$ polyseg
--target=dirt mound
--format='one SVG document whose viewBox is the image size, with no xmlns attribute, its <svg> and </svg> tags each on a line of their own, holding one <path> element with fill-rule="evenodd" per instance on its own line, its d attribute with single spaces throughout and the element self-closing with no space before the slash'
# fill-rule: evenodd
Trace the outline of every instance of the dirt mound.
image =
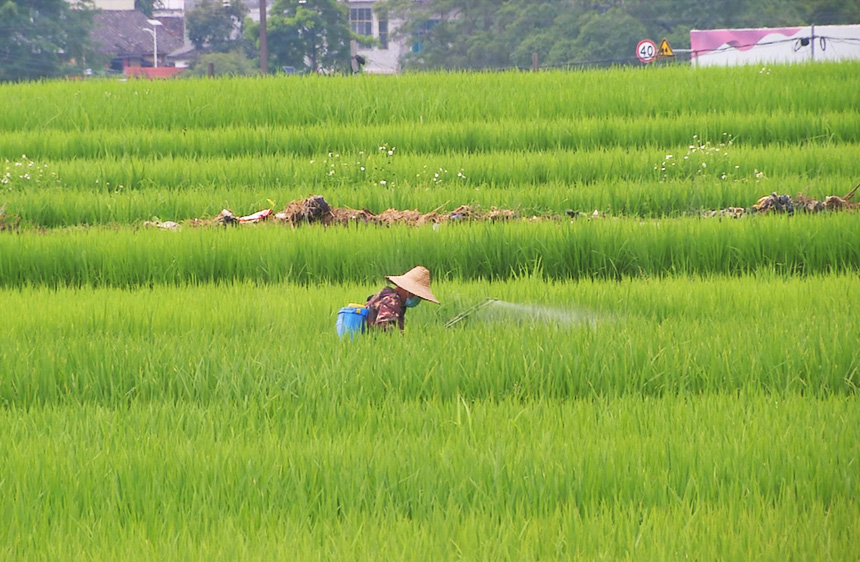
<svg viewBox="0 0 860 562">
<path fill-rule="evenodd" d="M 786 194 L 778 194 L 774 192 L 767 196 L 761 197 L 750 208 L 730 207 L 725 209 L 708 211 L 704 212 L 704 216 L 713 217 L 724 217 L 739 218 L 747 214 L 758 213 L 764 214 L 773 213 L 783 213 L 791 215 L 796 212 L 811 213 L 830 211 L 860 210 L 860 203 L 851 202 L 851 199 L 860 187 L 859 183 L 847 194 L 841 197 L 832 195 L 828 196 L 822 201 L 800 194 L 793 198 Z"/>
<path fill-rule="evenodd" d="M 440 213 L 438 209 L 424 214 L 417 210 L 401 210 L 390 208 L 376 215 L 368 209 L 358 209 L 331 207 L 322 195 L 311 195 L 304 199 L 290 202 L 282 211 L 272 214 L 272 209 L 264 209 L 248 216 L 237 217 L 229 209 L 224 209 L 213 219 L 192 219 L 191 226 L 217 225 L 223 226 L 272 221 L 290 224 L 294 227 L 304 224 L 343 225 L 358 223 L 386 226 L 401 224 L 415 226 L 466 221 L 509 221 L 523 218 L 515 210 L 493 207 L 488 211 L 462 204 L 449 213 Z M 860 186 L 859 184 L 843 197 L 829 196 L 822 201 L 800 195 L 792 199 L 789 195 L 773 193 L 758 200 L 750 208 L 734 207 L 703 212 L 703 216 L 736 218 L 755 213 L 782 213 L 860 210 L 860 204 L 850 201 Z M 597 210 L 589 214 L 568 209 L 565 214 L 573 219 L 585 218 L 592 219 L 605 218 Z M 546 215 L 525 217 L 527 221 L 557 220 L 563 217 Z M 148 226 L 168 227 L 151 222 Z"/>
<path fill-rule="evenodd" d="M 275 214 L 275 218 L 289 223 L 293 225 L 301 223 L 324 222 L 330 222 L 332 217 L 332 209 L 322 196 L 315 195 L 299 201 L 293 201 L 281 212 Z"/>
<path fill-rule="evenodd" d="M 427 213 L 422 213 L 417 210 L 402 210 L 390 208 L 376 215 L 367 209 L 358 209 L 331 207 L 321 195 L 312 195 L 305 199 L 291 202 L 284 210 L 273 215 L 276 220 L 289 223 L 294 226 L 303 223 L 313 223 L 345 225 L 354 222 L 387 226 L 398 224 L 417 226 L 462 220 L 511 220 L 519 216 L 514 210 L 492 207 L 490 211 L 485 213 L 473 209 L 463 204 L 450 213 L 439 213 L 438 209 Z"/>
</svg>

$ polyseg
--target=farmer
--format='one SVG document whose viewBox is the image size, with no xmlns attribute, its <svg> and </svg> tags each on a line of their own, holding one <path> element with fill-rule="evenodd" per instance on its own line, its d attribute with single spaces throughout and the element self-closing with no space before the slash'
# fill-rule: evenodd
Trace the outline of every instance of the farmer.
<svg viewBox="0 0 860 562">
<path fill-rule="evenodd" d="M 367 321 L 368 329 L 372 331 L 392 329 L 396 324 L 402 333 L 404 326 L 406 308 L 412 308 L 420 304 L 421 300 L 425 300 L 438 304 L 439 302 L 430 290 L 430 273 L 428 269 L 422 266 L 416 266 L 402 275 L 385 277 L 394 286 L 384 288 L 378 293 L 369 297 L 366 305 L 369 310 Z"/>
</svg>

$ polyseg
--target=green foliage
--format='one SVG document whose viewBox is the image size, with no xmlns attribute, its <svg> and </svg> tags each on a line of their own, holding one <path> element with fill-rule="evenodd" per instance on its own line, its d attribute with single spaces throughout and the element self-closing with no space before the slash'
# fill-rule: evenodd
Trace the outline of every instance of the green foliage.
<svg viewBox="0 0 860 562">
<path fill-rule="evenodd" d="M 583 61 L 598 61 L 603 64 L 617 64 L 629 61 L 630 53 L 635 52 L 636 43 L 646 35 L 645 27 L 635 18 L 617 7 L 602 13 L 587 14 L 580 19 L 580 27 L 578 36 L 572 44 L 572 50 L 564 49 L 564 45 L 554 45 L 548 55 L 547 63 L 554 65 Z"/>
<path fill-rule="evenodd" d="M 153 10 L 157 5 L 161 5 L 159 0 L 134 0 L 134 9 L 142 12 L 148 16 L 148 17 L 152 17 L 153 13 Z"/>
<path fill-rule="evenodd" d="M 26 0 L 3 0 L 0 4 L 0 82 L 33 80 L 46 77 L 56 77 L 81 70 L 89 45 L 89 32 L 92 22 L 92 4 L 87 0 L 78 3 L 73 7 L 64 0 L 41 0 L 37 2 Z"/>
<path fill-rule="evenodd" d="M 225 52 L 235 49 L 244 39 L 244 22 L 248 9 L 241 0 L 234 0 L 226 6 L 219 0 L 203 0 L 186 14 L 186 23 L 189 40 L 193 43 L 196 49 L 201 50 L 207 48 L 217 52 Z"/>
<path fill-rule="evenodd" d="M 807 11 L 806 16 L 812 24 L 825 25 L 855 24 L 860 22 L 860 0 L 815 0 L 803 4 Z"/>
<path fill-rule="evenodd" d="M 433 2 L 415 2 L 411 0 L 388 0 L 385 4 L 387 10 L 406 21 L 397 34 L 415 44 L 417 52 L 408 52 L 403 61 L 407 68 L 454 68 L 531 67 L 533 51 L 538 53 L 541 65 L 552 67 L 576 64 L 638 64 L 634 52 L 637 41 L 648 37 L 657 40 L 666 36 L 676 48 L 689 48 L 689 30 L 719 28 L 822 24 L 850 24 L 860 21 L 860 3 L 825 0 L 812 4 L 795 0 L 788 2 L 721 0 L 701 4 L 680 0 L 657 0 L 599 3 L 561 2 L 550 0 L 523 2 L 512 0 L 437 0 Z"/>
<path fill-rule="evenodd" d="M 351 56 L 350 43 L 353 37 L 349 27 L 347 7 L 335 0 L 275 0 L 267 20 L 268 45 L 270 56 L 277 67 L 288 66 L 310 72 L 344 72 L 348 70 Z"/>
</svg>

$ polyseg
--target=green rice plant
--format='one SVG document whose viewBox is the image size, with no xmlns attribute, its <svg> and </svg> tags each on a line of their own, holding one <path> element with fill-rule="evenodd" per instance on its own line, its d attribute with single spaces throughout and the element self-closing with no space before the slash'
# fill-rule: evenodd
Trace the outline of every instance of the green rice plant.
<svg viewBox="0 0 860 562">
<path fill-rule="evenodd" d="M 0 504 L 0 559 L 380 559 L 379 552 L 396 559 L 858 559 L 858 375 L 860 235 L 854 214 L 746 217 L 740 221 L 671 216 L 728 206 L 747 206 L 766 193 L 844 194 L 856 183 L 860 96 L 858 64 L 725 69 L 660 68 L 569 72 L 237 79 L 122 83 L 106 81 L 0 85 L 0 157 L 9 160 L 0 179 L 0 208 L 21 220 L 22 228 L 0 235 Z M 453 221 L 423 228 L 363 226 L 332 228 L 268 224 L 169 231 L 139 229 L 141 220 L 210 217 L 225 207 L 242 214 L 297 199 L 319 192 L 332 204 L 381 211 L 389 207 L 450 210 L 461 204 L 561 215 L 553 220 L 486 224 Z M 334 329 L 337 309 L 379 290 L 383 277 L 418 264 L 429 266 L 440 305 L 410 310 L 405 332 L 339 340 Z M 606 212 L 610 218 L 567 218 L 565 210 Z M 471 315 L 449 328 L 445 323 L 482 302 Z"/>
<path fill-rule="evenodd" d="M 791 557 L 842 560 L 856 558 L 858 411 L 854 398 L 844 396 L 815 400 L 794 393 L 779 397 L 742 393 L 736 396 L 706 395 L 682 399 L 629 397 L 615 400 L 535 401 L 386 401 L 375 407 L 362 401 L 332 402 L 311 408 L 284 397 L 208 406 L 160 401 L 110 408 L 94 405 L 0 411 L 1 480 L 0 553 L 14 557 L 80 559 L 87 557 L 136 559 L 345 557 L 351 559 L 377 559 L 380 550 L 417 560 L 463 557 L 485 560 L 561 557 L 644 559 L 736 557 L 775 560 Z"/>
<path fill-rule="evenodd" d="M 287 281 L 305 284 L 371 280 L 387 270 L 407 269 L 416 260 L 453 279 L 506 279 L 536 271 L 549 279 L 660 277 L 673 274 L 704 275 L 742 275 L 760 272 L 807 275 L 830 272 L 857 272 L 860 267 L 860 231 L 852 214 L 827 214 L 818 215 L 756 216 L 740 220 L 694 219 L 610 219 L 462 224 L 455 222 L 429 227 L 355 225 L 349 228 L 300 227 L 266 224 L 229 228 L 187 228 L 180 232 L 116 228 L 75 229 L 45 233 L 28 232 L 0 237 L 0 285 L 10 288 L 28 285 L 133 287 L 168 284 L 250 281 L 265 283 Z M 388 251 L 395 243 L 397 252 Z"/>
<path fill-rule="evenodd" d="M 381 154 L 375 145 L 357 153 L 330 153 L 304 157 L 285 156 L 175 157 L 63 160 L 39 160 L 37 164 L 50 167 L 66 189 L 82 189 L 109 193 L 119 190 L 157 188 L 177 190 L 200 186 L 219 188 L 256 186 L 281 188 L 303 186 L 333 189 L 372 187 L 379 189 L 380 182 L 435 188 L 456 184 L 497 187 L 556 182 L 579 185 L 611 180 L 648 181 L 656 179 L 679 182 L 679 191 L 693 177 L 727 181 L 754 180 L 758 171 L 781 180 L 796 177 L 819 180 L 835 175 L 854 176 L 860 174 L 855 145 L 768 146 L 764 147 L 731 146 L 718 151 L 713 146 L 707 155 L 695 145 L 673 147 L 629 149 L 606 147 L 588 151 L 496 151 L 485 153 L 410 154 L 407 147 L 394 147 L 396 155 Z"/>
<path fill-rule="evenodd" d="M 860 316 L 851 297 L 860 287 L 856 274 L 798 279 L 777 277 L 632 279 L 621 281 L 547 282 L 531 276 L 505 282 L 445 282 L 446 271 L 434 268 L 434 290 L 443 305 L 418 307 L 408 315 L 405 335 L 391 334 L 340 342 L 335 333 L 336 312 L 350 302 L 362 302 L 382 285 L 382 275 L 406 269 L 394 266 L 363 284 L 297 286 L 290 284 L 259 285 L 244 283 L 127 289 L 51 289 L 36 286 L 2 290 L 4 317 L 0 355 L 6 374 L 0 381 L 0 404 L 9 409 L 90 403 L 118 407 L 136 400 L 198 403 L 291 400 L 311 410 L 338 402 L 380 404 L 386 401 L 486 399 L 559 400 L 595 397 L 684 395 L 711 392 L 802 392 L 812 396 L 855 395 L 860 373 L 860 356 L 855 337 Z M 452 327 L 444 329 L 445 322 L 488 296 L 500 300 Z"/>
<path fill-rule="evenodd" d="M 696 69 L 692 68 L 620 69 L 575 72 L 557 71 L 541 73 L 433 73 L 408 76 L 220 78 L 216 80 L 160 81 L 100 81 L 3 85 L 0 91 L 4 112 L 0 119 L 1 131 L 54 130 L 89 131 L 138 128 L 175 131 L 180 136 L 183 129 L 220 128 L 237 121 L 250 127 L 271 126 L 312 126 L 327 123 L 358 125 L 490 121 L 505 119 L 549 121 L 559 119 L 653 117 L 667 116 L 671 118 L 738 113 L 768 115 L 781 111 L 806 114 L 853 113 L 860 104 L 860 96 L 857 92 L 857 63 L 775 66 L 769 75 L 761 74 L 758 68 Z M 762 117 L 762 126 L 782 127 L 777 121 Z"/>
<path fill-rule="evenodd" d="M 853 146 L 757 147 L 714 147 L 706 154 L 695 145 L 670 149 L 572 151 L 431 155 L 403 154 L 394 146 L 351 154 L 330 153 L 312 158 L 271 156 L 267 157 L 107 159 L 36 162 L 38 169 L 51 169 L 51 182 L 20 181 L 6 186 L 2 193 L 7 209 L 20 215 L 26 224 L 48 228 L 81 224 L 138 223 L 155 217 L 177 221 L 216 215 L 225 206 L 242 215 L 267 207 L 280 208 L 311 193 L 323 194 L 331 204 L 380 212 L 388 208 L 450 211 L 462 204 L 513 208 L 525 216 L 562 213 L 567 210 L 643 216 L 669 216 L 731 206 L 748 206 L 773 191 L 795 195 L 801 193 L 818 199 L 847 192 L 860 170 Z"/>
<path fill-rule="evenodd" d="M 795 144 L 822 141 L 836 144 L 860 142 L 860 116 L 855 112 L 779 112 L 760 114 L 693 115 L 680 117 L 622 117 L 560 118 L 549 120 L 480 120 L 409 125 L 395 124 L 357 126 L 351 123 L 325 123 L 313 126 L 276 127 L 270 126 L 253 127 L 228 120 L 219 129 L 200 128 L 177 131 L 173 129 L 122 128 L 75 131 L 47 131 L 38 130 L 5 133 L 0 140 L 0 155 L 8 157 L 25 153 L 32 158 L 49 159 L 149 157 L 160 156 L 189 157 L 193 156 L 222 157 L 246 155 L 299 155 L 309 157 L 330 152 L 351 153 L 372 149 L 381 144 L 393 145 L 411 153 L 565 150 L 591 150 L 611 147 L 686 146 L 693 135 L 717 143 L 729 132 L 746 145 L 757 146 L 779 143 Z"/>
</svg>

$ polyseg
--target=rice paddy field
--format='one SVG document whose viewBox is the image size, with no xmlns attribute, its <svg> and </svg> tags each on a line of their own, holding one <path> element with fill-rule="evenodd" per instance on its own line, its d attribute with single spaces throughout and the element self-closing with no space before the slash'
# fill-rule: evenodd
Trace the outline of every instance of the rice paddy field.
<svg viewBox="0 0 860 562">
<path fill-rule="evenodd" d="M 0 85 L 0 542 L 0 560 L 675 560 L 860 560 L 860 212 L 704 218 L 702 210 L 749 206 L 772 192 L 820 198 L 848 193 L 860 180 L 860 64 L 720 69 L 663 68 L 557 72 L 107 82 L 54 82 Z M 191 225 L 226 208 L 241 216 L 312 195 L 323 195 L 331 205 L 380 212 L 389 208 L 449 212 L 460 206 L 514 209 L 520 218 L 502 222 L 452 221 L 421 226 L 247 224 L 229 228 Z M 405 333 L 339 339 L 334 331 L 337 310 L 382 288 L 384 275 L 402 273 L 418 263 L 429 267 L 440 306 L 425 303 L 407 314 Z M 152 220 L 179 222 L 178 231 L 143 228 Z M 448 321 L 483 303 L 454 326 Z"/>
</svg>

